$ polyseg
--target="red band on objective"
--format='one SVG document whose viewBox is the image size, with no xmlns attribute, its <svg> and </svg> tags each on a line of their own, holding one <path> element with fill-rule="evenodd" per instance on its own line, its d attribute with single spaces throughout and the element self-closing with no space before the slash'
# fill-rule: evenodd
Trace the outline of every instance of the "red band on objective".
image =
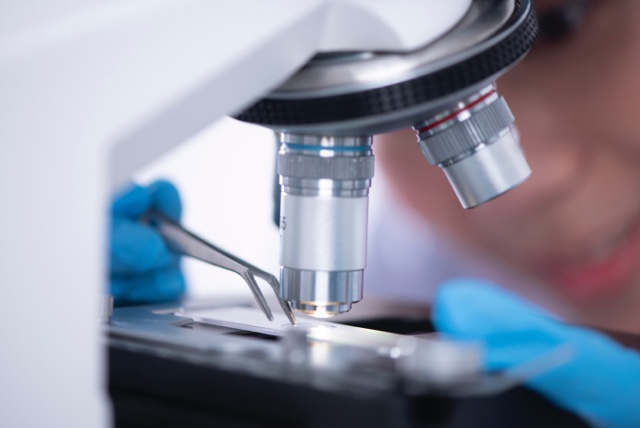
<svg viewBox="0 0 640 428">
<path fill-rule="evenodd" d="M 461 113 L 467 110 L 472 108 L 480 103 L 492 95 L 496 93 L 495 89 L 489 92 L 473 102 L 462 108 L 437 121 L 418 130 L 418 133 L 422 133 L 430 130 L 454 118 Z"/>
</svg>

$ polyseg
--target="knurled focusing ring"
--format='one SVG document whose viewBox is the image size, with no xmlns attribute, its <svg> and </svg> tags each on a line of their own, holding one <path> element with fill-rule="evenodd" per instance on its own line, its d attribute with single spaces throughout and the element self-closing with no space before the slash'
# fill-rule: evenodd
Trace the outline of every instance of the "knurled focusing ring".
<svg viewBox="0 0 640 428">
<path fill-rule="evenodd" d="M 288 177 L 314 179 L 354 180 L 371 179 L 374 174 L 374 160 L 373 156 L 360 157 L 322 157 L 305 154 L 287 152 L 278 154 L 278 174 Z"/>
<path fill-rule="evenodd" d="M 307 196 L 317 196 L 321 194 L 335 196 L 367 196 L 374 172 L 374 158 L 371 148 L 372 136 L 357 136 L 341 137 L 282 133 L 280 139 L 282 144 L 278 157 L 277 171 L 280 176 L 280 182 L 283 192 Z"/>
<path fill-rule="evenodd" d="M 465 108 L 461 110 L 447 122 L 438 125 L 437 130 L 430 126 L 425 126 L 418 129 L 419 143 L 421 150 L 430 164 L 435 165 L 454 162 L 467 153 L 473 152 L 480 146 L 492 143 L 510 128 L 515 119 L 503 97 L 497 97 L 493 100 L 479 109 L 471 109 Z M 487 95 L 494 95 L 494 91 Z"/>
</svg>

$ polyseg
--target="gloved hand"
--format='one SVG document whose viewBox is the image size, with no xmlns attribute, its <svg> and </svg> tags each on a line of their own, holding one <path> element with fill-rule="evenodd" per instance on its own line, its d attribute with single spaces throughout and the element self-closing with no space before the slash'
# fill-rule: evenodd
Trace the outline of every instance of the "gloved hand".
<svg viewBox="0 0 640 428">
<path fill-rule="evenodd" d="M 598 332 L 561 323 L 525 302 L 489 284 L 474 279 L 463 279 L 446 283 L 439 289 L 434 306 L 434 322 L 437 330 L 453 338 L 484 341 L 487 349 L 485 367 L 489 370 L 505 369 L 529 360 L 562 344 L 570 344 L 573 351 L 572 360 L 527 382 L 527 386 L 539 392 L 560 406 L 579 415 L 595 427 L 640 427 L 640 353 L 625 348 Z"/>
<path fill-rule="evenodd" d="M 179 195 L 175 187 L 167 181 L 157 181 L 146 187 L 133 185 L 114 200 L 112 207 L 112 218 L 110 242 L 111 291 L 116 305 L 151 303 L 175 300 L 185 292 L 185 283 L 180 264 L 180 257 L 169 249 L 157 231 L 149 225 L 140 222 L 140 218 L 152 207 L 174 220 L 179 221 L 182 209 Z"/>
</svg>

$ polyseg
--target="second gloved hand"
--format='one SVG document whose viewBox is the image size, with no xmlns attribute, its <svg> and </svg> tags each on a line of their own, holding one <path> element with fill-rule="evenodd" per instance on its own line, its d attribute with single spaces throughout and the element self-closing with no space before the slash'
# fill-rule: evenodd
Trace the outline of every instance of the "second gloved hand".
<svg viewBox="0 0 640 428">
<path fill-rule="evenodd" d="M 486 358 L 485 365 L 488 370 L 508 369 L 541 355 L 563 344 L 568 344 L 573 350 L 572 358 L 569 362 L 527 382 L 527 386 L 541 393 L 561 407 L 580 415 L 594 427 L 612 427 L 621 428 L 640 427 L 640 354 L 623 347 L 600 333 L 586 329 L 568 325 L 553 319 L 538 309 L 496 287 L 478 280 L 466 279 L 445 283 L 439 291 L 434 306 L 434 323 L 439 331 L 451 337 L 466 340 L 481 340 L 486 346 Z"/>
<path fill-rule="evenodd" d="M 152 303 L 175 300 L 185 292 L 185 281 L 181 270 L 180 257 L 169 249 L 159 233 L 151 226 L 142 222 L 141 218 L 151 209 L 155 209 L 174 220 L 179 221 L 182 209 L 178 192 L 172 184 L 166 181 L 157 181 L 146 187 L 133 185 L 113 201 L 110 246 L 111 293 L 117 305 Z"/>
</svg>

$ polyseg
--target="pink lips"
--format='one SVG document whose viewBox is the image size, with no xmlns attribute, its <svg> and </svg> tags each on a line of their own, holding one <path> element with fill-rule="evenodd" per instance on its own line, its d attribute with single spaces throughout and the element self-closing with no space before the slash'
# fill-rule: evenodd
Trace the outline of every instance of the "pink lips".
<svg viewBox="0 0 640 428">
<path fill-rule="evenodd" d="M 584 261 L 572 263 L 564 266 L 558 266 L 547 271 L 547 277 L 557 288 L 571 299 L 585 301 L 613 294 L 625 285 L 639 266 L 640 262 L 640 227 L 636 227 L 607 248 L 603 253 Z"/>
</svg>

